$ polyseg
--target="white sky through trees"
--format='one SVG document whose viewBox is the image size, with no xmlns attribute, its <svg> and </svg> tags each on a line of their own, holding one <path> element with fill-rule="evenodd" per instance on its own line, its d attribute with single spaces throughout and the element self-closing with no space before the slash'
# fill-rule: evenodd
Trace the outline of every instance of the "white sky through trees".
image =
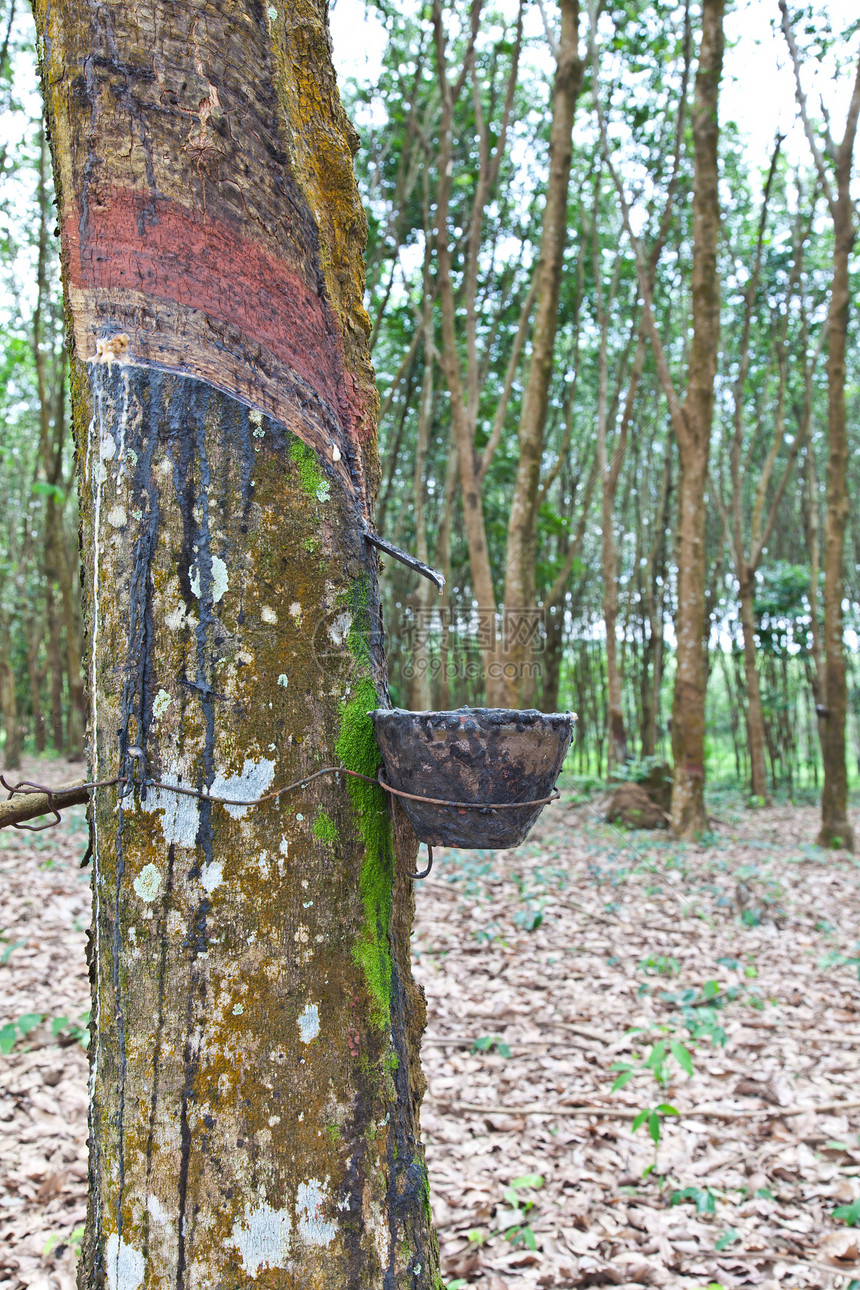
<svg viewBox="0 0 860 1290">
<path fill-rule="evenodd" d="M 747 140 L 752 165 L 767 167 L 777 129 L 786 135 L 785 150 L 793 162 L 808 163 L 808 150 L 796 117 L 793 73 L 785 41 L 779 26 L 779 11 L 776 0 L 742 0 L 728 9 L 725 22 L 726 50 L 722 88 L 722 120 L 735 122 Z M 856 0 L 812 0 L 813 25 L 823 38 L 845 32 L 853 22 L 853 37 L 818 64 L 807 63 L 804 69 L 804 87 L 814 114 L 819 115 L 821 96 L 830 115 L 833 132 L 841 137 L 852 85 L 851 56 L 856 57 L 860 29 Z M 353 79 L 363 86 L 378 76 L 385 45 L 385 30 L 375 10 L 366 8 L 364 0 L 336 0 L 330 12 L 335 64 L 340 80 Z M 531 21 L 537 35 L 541 27 L 538 5 L 532 4 Z M 794 18 L 800 45 L 806 45 L 805 25 Z M 513 21 L 516 5 L 510 0 L 504 0 L 496 9 L 509 10 Z M 692 17 L 695 31 L 699 8 L 694 3 Z M 790 3 L 793 16 L 799 6 Z M 583 4 L 582 30 L 586 21 Z M 579 114 L 588 108 L 583 102 Z"/>
</svg>

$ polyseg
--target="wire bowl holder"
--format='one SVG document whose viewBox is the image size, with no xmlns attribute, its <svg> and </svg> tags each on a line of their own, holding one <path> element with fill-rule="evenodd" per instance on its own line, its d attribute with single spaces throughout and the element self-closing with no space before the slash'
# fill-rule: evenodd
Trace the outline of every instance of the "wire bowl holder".
<svg viewBox="0 0 860 1290">
<path fill-rule="evenodd" d="M 463 708 L 451 711 L 415 712 L 396 709 L 377 709 L 370 713 L 383 762 L 384 784 L 395 791 L 419 840 L 431 846 L 450 846 L 467 849 L 508 849 L 522 844 L 547 802 L 554 800 L 553 791 L 572 738 L 577 717 L 571 713 L 545 714 L 535 710 Z"/>
</svg>

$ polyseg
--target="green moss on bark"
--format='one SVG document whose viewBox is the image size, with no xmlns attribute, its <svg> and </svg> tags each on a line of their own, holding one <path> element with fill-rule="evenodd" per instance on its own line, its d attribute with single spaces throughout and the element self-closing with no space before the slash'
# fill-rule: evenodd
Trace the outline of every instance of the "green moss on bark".
<svg viewBox="0 0 860 1290">
<path fill-rule="evenodd" d="M 372 1002 L 372 1021 L 382 1029 L 389 1028 L 392 971 L 389 935 L 392 907 L 392 892 L 394 853 L 392 830 L 384 793 L 377 785 L 349 777 L 348 789 L 366 851 L 358 884 L 364 912 L 364 923 L 352 956 L 363 970 Z M 375 778 L 381 763 L 381 759 L 369 713 L 378 704 L 374 683 L 367 677 L 359 682 L 351 699 L 342 709 L 340 733 L 336 745 L 337 756 L 345 767 Z"/>
<path fill-rule="evenodd" d="M 290 458 L 297 468 L 300 485 L 305 494 L 314 501 L 326 501 L 330 493 L 330 484 L 321 471 L 316 454 L 310 446 L 296 438 L 290 447 Z"/>
<path fill-rule="evenodd" d="M 312 833 L 315 838 L 325 843 L 332 844 L 338 840 L 339 834 L 335 821 L 319 806 L 312 828 Z"/>
</svg>

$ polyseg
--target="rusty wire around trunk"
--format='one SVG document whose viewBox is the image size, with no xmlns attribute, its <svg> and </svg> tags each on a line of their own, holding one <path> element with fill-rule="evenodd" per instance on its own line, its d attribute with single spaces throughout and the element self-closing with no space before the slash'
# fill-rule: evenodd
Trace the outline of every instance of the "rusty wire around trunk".
<svg viewBox="0 0 860 1290">
<path fill-rule="evenodd" d="M 45 812 L 50 812 L 53 818 L 37 826 L 14 820 L 11 827 L 25 831 L 40 832 L 61 823 L 63 816 L 55 798 L 73 792 L 88 793 L 92 790 L 120 785 L 160 790 L 228 806 L 251 808 L 307 786 L 313 780 L 331 774 L 344 774 L 378 786 L 385 792 L 394 796 L 457 810 L 493 811 L 531 808 L 558 800 L 560 794 L 555 788 L 549 797 L 521 802 L 489 803 L 461 802 L 429 797 L 400 790 L 388 784 L 381 776 L 372 777 L 342 766 L 321 768 L 291 783 L 277 788 L 256 799 L 247 800 L 228 798 L 158 780 L 123 776 L 71 785 L 50 787 L 33 781 L 19 781 L 12 785 L 0 773 L 0 785 L 7 790 L 7 801 L 16 796 L 44 795 L 47 800 Z M 424 870 L 413 873 L 406 871 L 409 878 L 418 879 L 428 877 L 433 865 L 433 851 L 428 842 L 428 864 Z"/>
</svg>

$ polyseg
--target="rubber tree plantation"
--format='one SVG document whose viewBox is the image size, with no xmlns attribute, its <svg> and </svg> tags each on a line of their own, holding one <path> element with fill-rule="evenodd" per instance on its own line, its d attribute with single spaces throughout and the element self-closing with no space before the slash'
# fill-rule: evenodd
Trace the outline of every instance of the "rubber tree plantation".
<svg viewBox="0 0 860 1290">
<path fill-rule="evenodd" d="M 417 1116 L 423 1084 L 416 1051 L 424 1014 L 408 960 L 414 837 L 373 784 L 329 774 L 252 808 L 241 805 L 331 765 L 375 775 L 379 759 L 368 712 L 387 700 L 375 553 L 367 541 L 377 480 L 376 397 L 363 301 L 365 221 L 352 174 L 356 138 L 342 110 L 332 69 L 325 0 L 266 7 L 257 0 L 131 4 L 36 0 L 39 49 L 57 186 L 80 495 L 90 700 L 90 778 L 112 782 L 92 794 L 93 888 L 90 1203 L 78 1284 L 84 1287 L 393 1287 L 440 1287 Z"/>
</svg>

